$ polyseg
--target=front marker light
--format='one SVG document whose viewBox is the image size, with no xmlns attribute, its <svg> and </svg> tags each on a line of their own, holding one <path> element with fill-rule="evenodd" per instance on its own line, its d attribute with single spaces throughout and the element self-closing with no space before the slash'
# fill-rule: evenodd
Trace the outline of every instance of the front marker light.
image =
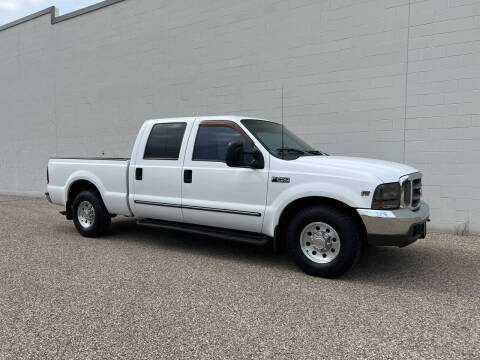
<svg viewBox="0 0 480 360">
<path fill-rule="evenodd" d="M 397 182 L 393 183 L 387 183 L 379 185 L 376 189 L 373 198 L 372 205 L 372 209 L 395 209 L 400 207 L 400 197 L 401 191 L 400 184 Z"/>
</svg>

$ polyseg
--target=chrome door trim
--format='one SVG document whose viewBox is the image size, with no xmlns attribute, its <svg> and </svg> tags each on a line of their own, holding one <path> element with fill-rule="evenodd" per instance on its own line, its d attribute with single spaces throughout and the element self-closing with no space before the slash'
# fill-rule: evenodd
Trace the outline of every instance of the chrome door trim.
<svg viewBox="0 0 480 360">
<path fill-rule="evenodd" d="M 195 206 L 183 205 L 167 203 L 152 202 L 148 201 L 134 200 L 135 203 L 139 204 L 157 206 L 172 207 L 193 210 L 209 211 L 214 212 L 227 213 L 241 215 L 253 216 L 260 217 L 262 213 L 237 210 L 225 209 L 205 207 Z"/>
</svg>

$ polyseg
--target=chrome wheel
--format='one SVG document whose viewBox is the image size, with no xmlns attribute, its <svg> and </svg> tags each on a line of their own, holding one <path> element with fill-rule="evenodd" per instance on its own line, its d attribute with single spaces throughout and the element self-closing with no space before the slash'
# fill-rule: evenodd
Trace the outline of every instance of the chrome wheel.
<svg viewBox="0 0 480 360">
<path fill-rule="evenodd" d="M 95 216 L 95 210 L 92 204 L 88 201 L 83 201 L 78 205 L 77 212 L 77 216 L 79 224 L 85 229 L 89 229 L 94 224 Z"/>
<path fill-rule="evenodd" d="M 339 254 L 341 243 L 340 238 L 334 228 L 328 224 L 321 222 L 313 222 L 304 227 L 300 235 L 300 246 L 305 256 L 310 260 L 316 263 L 328 263 L 334 260 Z"/>
</svg>

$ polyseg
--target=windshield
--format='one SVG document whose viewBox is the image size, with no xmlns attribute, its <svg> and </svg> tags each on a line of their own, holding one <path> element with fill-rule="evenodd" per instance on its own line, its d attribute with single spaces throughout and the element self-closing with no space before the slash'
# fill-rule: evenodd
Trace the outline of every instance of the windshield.
<svg viewBox="0 0 480 360">
<path fill-rule="evenodd" d="M 274 122 L 259 120 L 241 120 L 242 123 L 274 156 L 286 159 L 293 159 L 302 156 L 323 155 L 323 153 L 315 149 L 285 127 L 283 127 L 283 142 L 282 139 L 282 125 Z"/>
</svg>

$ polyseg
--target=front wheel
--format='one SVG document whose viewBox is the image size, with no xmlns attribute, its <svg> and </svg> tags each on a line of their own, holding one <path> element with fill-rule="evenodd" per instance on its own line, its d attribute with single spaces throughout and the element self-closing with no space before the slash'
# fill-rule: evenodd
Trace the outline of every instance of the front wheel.
<svg viewBox="0 0 480 360">
<path fill-rule="evenodd" d="M 361 248 L 360 234 L 353 220 L 345 213 L 336 207 L 323 205 L 318 205 L 303 209 L 292 219 L 287 229 L 287 245 L 290 253 L 299 267 L 309 274 L 329 278 L 333 278 L 341 275 L 353 266 L 360 256 Z"/>
<path fill-rule="evenodd" d="M 73 220 L 76 228 L 80 234 L 86 237 L 98 237 L 106 233 L 110 225 L 111 221 L 110 215 L 107 210 L 98 192 L 90 190 L 86 190 L 79 193 L 75 198 L 73 204 Z"/>
</svg>

